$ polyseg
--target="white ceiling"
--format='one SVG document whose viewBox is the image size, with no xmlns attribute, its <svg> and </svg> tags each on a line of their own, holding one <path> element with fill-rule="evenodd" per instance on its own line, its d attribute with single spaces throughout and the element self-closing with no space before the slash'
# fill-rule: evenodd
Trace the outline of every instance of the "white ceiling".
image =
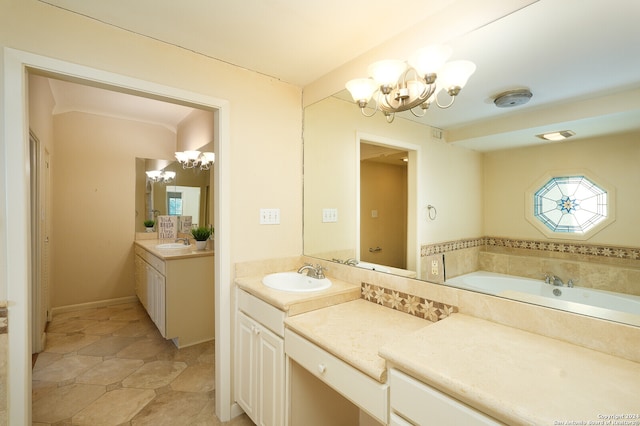
<svg viewBox="0 0 640 426">
<path fill-rule="evenodd" d="M 585 1 L 581 0 L 542 0 L 450 41 L 455 59 L 466 58 L 476 63 L 477 70 L 450 110 L 429 110 L 423 122 L 447 130 L 447 141 L 481 151 L 540 143 L 534 135 L 545 131 L 569 128 L 577 133 L 576 138 L 640 128 L 640 26 L 636 22 L 640 14 L 640 0 Z M 111 0 L 107 2 L 79 0 L 40 0 L 55 6 L 289 82 L 303 87 L 418 23 L 427 26 L 438 12 L 453 10 L 462 2 L 468 15 L 480 14 L 488 0 L 472 2 L 457 0 L 396 0 L 391 4 L 388 0 L 312 1 L 288 0 L 246 0 L 241 2 L 208 0 Z M 534 96 L 528 104 L 510 109 L 497 109 L 492 102 L 496 94 L 512 88 L 529 88 Z M 183 111 L 178 111 L 172 126 Z M 601 101 L 588 101 L 601 96 Z"/>
</svg>

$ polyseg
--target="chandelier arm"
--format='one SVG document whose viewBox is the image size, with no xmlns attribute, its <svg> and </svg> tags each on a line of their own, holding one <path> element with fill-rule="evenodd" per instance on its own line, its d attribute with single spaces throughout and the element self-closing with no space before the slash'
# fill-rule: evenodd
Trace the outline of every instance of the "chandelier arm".
<svg viewBox="0 0 640 426">
<path fill-rule="evenodd" d="M 375 104 L 376 102 L 375 108 L 373 108 L 373 112 L 371 114 L 367 114 L 363 111 L 365 111 L 365 107 L 361 107 L 361 112 L 363 116 L 368 117 L 372 117 L 378 111 L 379 101 L 379 97 L 381 94 L 381 92 L 380 91 L 376 92 L 378 93 L 377 96 L 372 97 L 372 99 L 375 99 Z"/>
<path fill-rule="evenodd" d="M 415 117 L 422 117 L 426 115 L 426 109 L 422 109 L 422 114 L 417 114 L 414 110 L 413 108 L 409 110 Z"/>
<path fill-rule="evenodd" d="M 451 101 L 446 105 L 444 105 L 440 104 L 438 97 L 437 95 L 435 98 L 435 101 L 438 107 L 442 109 L 446 109 L 452 106 L 455 101 L 456 97 L 457 96 L 451 96 Z"/>
<path fill-rule="evenodd" d="M 375 108 L 371 114 L 366 114 L 365 111 L 365 107 L 362 107 L 361 110 L 362 115 L 366 117 L 372 117 L 377 111 L 377 107 Z"/>
</svg>

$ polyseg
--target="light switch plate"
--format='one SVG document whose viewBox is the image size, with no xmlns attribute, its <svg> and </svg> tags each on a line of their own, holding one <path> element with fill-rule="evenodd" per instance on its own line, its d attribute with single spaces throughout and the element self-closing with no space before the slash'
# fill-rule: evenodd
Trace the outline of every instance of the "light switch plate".
<svg viewBox="0 0 640 426">
<path fill-rule="evenodd" d="M 271 225 L 276 224 L 280 224 L 280 208 L 261 208 L 260 211 L 260 224 Z"/>
<path fill-rule="evenodd" d="M 323 208 L 322 213 L 322 222 L 325 223 L 333 223 L 338 222 L 338 212 L 336 208 Z"/>
</svg>

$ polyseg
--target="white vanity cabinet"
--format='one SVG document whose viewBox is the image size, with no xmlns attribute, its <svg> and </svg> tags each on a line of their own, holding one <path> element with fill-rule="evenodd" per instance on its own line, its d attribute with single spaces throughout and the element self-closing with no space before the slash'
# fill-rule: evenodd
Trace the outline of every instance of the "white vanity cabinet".
<svg viewBox="0 0 640 426">
<path fill-rule="evenodd" d="M 498 425 L 502 424 L 480 412 L 441 392 L 392 367 L 389 372 L 390 406 L 391 406 L 390 425 L 397 426 L 427 425 L 431 424 L 445 426 L 449 425 L 453 426 L 462 425 L 468 426 L 483 425 Z"/>
<path fill-rule="evenodd" d="M 284 344 L 283 338 L 285 313 L 253 296 L 239 289 L 237 293 L 238 308 L 236 318 L 236 334 L 235 399 L 254 423 L 260 426 L 280 426 L 284 424 L 284 414 L 285 394 L 284 383 L 285 367 Z"/>
<path fill-rule="evenodd" d="M 211 340 L 215 338 L 214 315 L 214 256 L 188 256 L 170 259 L 163 259 L 136 245 L 135 250 L 135 276 L 136 294 L 163 337 L 173 340 L 174 344 L 180 348 Z"/>
<path fill-rule="evenodd" d="M 165 270 L 165 265 L 163 261 L 150 254 L 146 256 L 137 254 L 135 259 L 136 273 L 136 294 L 154 323 L 157 327 L 163 337 L 167 338 L 166 331 L 166 320 L 165 316 L 166 310 L 166 283 L 164 274 Z"/>
</svg>

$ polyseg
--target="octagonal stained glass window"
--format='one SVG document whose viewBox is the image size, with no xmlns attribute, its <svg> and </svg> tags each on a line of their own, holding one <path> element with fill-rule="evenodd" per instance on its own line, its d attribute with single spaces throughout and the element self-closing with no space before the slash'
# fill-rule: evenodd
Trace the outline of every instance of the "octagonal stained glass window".
<svg viewBox="0 0 640 426">
<path fill-rule="evenodd" d="M 549 230 L 559 233 L 584 233 L 607 218 L 608 209 L 607 198 L 607 191 L 602 188 L 584 176 L 564 176 L 551 178 L 548 182 L 536 191 L 534 195 L 534 217 L 545 225 Z"/>
</svg>

